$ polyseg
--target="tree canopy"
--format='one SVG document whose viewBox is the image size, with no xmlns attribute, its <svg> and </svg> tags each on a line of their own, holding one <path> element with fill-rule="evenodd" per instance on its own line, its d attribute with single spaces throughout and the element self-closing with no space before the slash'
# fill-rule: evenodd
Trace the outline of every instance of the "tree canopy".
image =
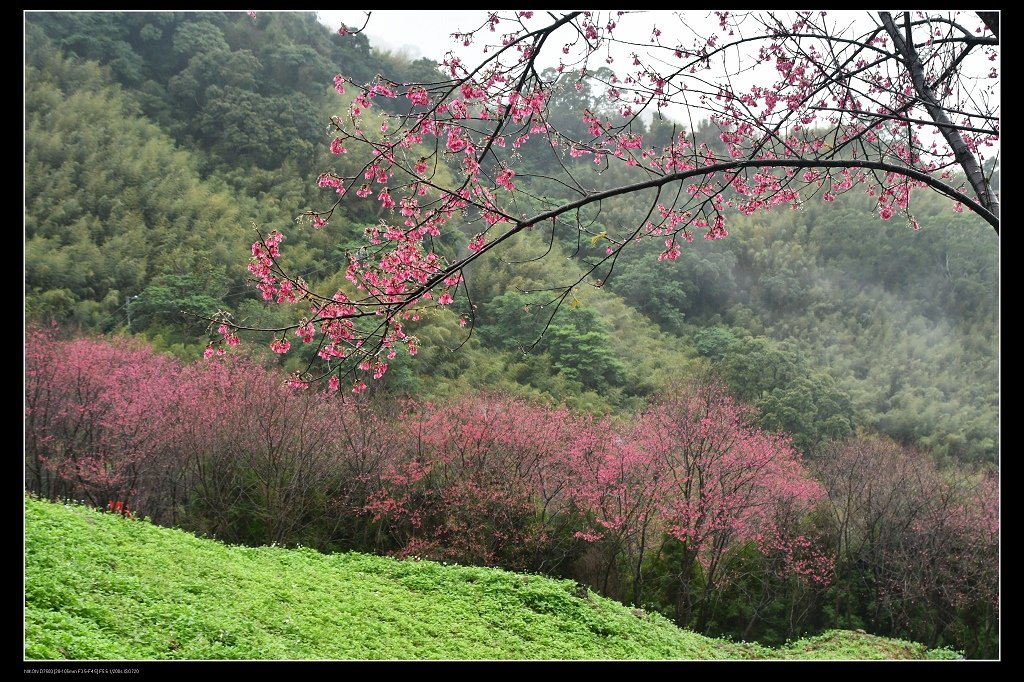
<svg viewBox="0 0 1024 682">
<path fill-rule="evenodd" d="M 588 271 L 608 253 L 608 236 L 644 221 L 657 189 L 612 196 L 543 228 L 524 229 L 468 264 L 449 304 L 437 305 L 442 290 L 411 306 L 402 330 L 416 339 L 414 358 L 397 348 L 380 380 L 363 382 L 384 394 L 435 397 L 486 385 L 599 413 L 639 409 L 648 397 L 708 362 L 725 375 L 748 350 L 769 344 L 802 361 L 800 372 L 771 384 L 739 372 L 729 386 L 736 397 L 750 381 L 762 381 L 763 391 L 744 399 L 787 411 L 782 423 L 806 451 L 825 435 L 810 415 L 839 415 L 841 420 L 956 459 L 996 461 L 998 450 L 998 236 L 972 211 L 959 212 L 937 192 L 914 191 L 911 207 L 920 231 L 880 217 L 876 196 L 850 190 L 825 201 L 812 195 L 793 209 L 728 214 L 729 239 L 682 241 L 679 258 L 660 260 L 665 237 L 643 234 L 616 252 L 612 274 Z M 309 291 L 361 293 L 345 276 L 353 257 L 375 262 L 388 244 L 367 244 L 365 230 L 397 218 L 373 195 L 344 197 L 326 229 L 291 225 L 296 214 L 335 193 L 311 181 L 328 163 L 337 176 L 358 176 L 374 148 L 354 145 L 344 155 L 332 155 L 321 124 L 297 125 L 267 103 L 286 100 L 323 122 L 355 100 L 353 88 L 339 99 L 329 76 L 336 69 L 363 81 L 378 73 L 397 83 L 439 79 L 428 63 L 370 47 L 363 35 L 338 36 L 308 13 L 155 13 L 28 13 L 26 116 L 26 317 L 99 332 L 131 331 L 184 358 L 199 356 L 209 339 L 204 320 L 226 314 L 239 326 L 285 330 L 274 337 L 240 330 L 246 348 L 310 381 L 321 373 L 319 342 L 306 344 L 287 330 L 309 314 L 309 299 L 278 306 L 245 280 L 246 238 L 252 223 L 286 233 L 280 267 Z M 549 135 L 534 134 L 515 151 L 514 201 L 527 213 L 580 197 L 577 189 L 551 181 L 568 173 L 595 192 L 626 185 L 648 172 L 611 157 L 596 167 L 591 157 L 553 154 Z M 547 123 L 577 137 L 587 132 L 580 111 L 616 115 L 598 78 L 609 79 L 611 66 L 602 63 L 589 80 L 545 67 L 540 75 L 557 79 L 542 112 Z M 665 146 L 681 132 L 721 156 L 728 152 L 720 127 L 705 118 L 675 122 L 680 110 L 666 107 L 662 116 L 636 118 L 630 125 L 651 146 Z M 196 107 L 210 87 L 229 87 L 262 114 L 250 129 L 273 130 L 270 139 L 233 144 L 232 108 Z M 425 245 L 448 263 L 469 255 L 473 212 L 462 211 Z M 190 78 L 205 53 L 226 50 L 224 60 L 256 60 L 260 72 L 221 83 Z M 404 98 L 372 97 L 373 126 L 392 120 Z M 449 160 L 432 166 L 434 186 L 453 187 L 463 171 Z M 704 338 L 710 328 L 754 344 L 723 345 Z M 356 354 L 334 370 L 357 386 Z M 795 377 L 810 382 L 822 404 L 801 399 Z M 115 50 L 90 50 L 112 36 L 125 43 Z M 367 315 L 359 332 L 370 332 L 382 319 Z M 985 161 L 997 184 L 998 163 Z"/>
<path fill-rule="evenodd" d="M 290 333 L 315 346 L 325 365 L 309 364 L 296 378 L 302 384 L 328 377 L 336 390 L 345 378 L 359 392 L 367 376 L 381 377 L 400 346 L 414 353 L 420 343 L 403 325 L 425 308 L 454 306 L 471 334 L 477 318 L 467 279 L 475 262 L 492 251 L 515 264 L 509 240 L 522 232 L 539 232 L 547 243 L 575 249 L 585 267 L 581 277 L 546 285 L 548 322 L 564 304 L 574 305 L 579 287 L 601 287 L 617 278 L 636 284 L 644 275 L 629 267 L 615 268 L 623 251 L 642 239 L 659 243 L 657 260 L 677 260 L 697 235 L 712 241 L 727 237 L 729 221 L 779 208 L 799 210 L 814 202 L 830 203 L 859 187 L 871 197 L 880 219 L 900 218 L 920 230 L 918 191 L 929 189 L 978 214 L 998 232 L 999 203 L 993 177 L 998 163 L 998 68 L 979 74 L 975 57 L 999 59 L 998 19 L 990 14 L 905 12 L 831 16 L 826 12 L 714 12 L 715 26 L 679 15 L 677 25 L 652 27 L 647 46 L 620 37 L 624 23 L 643 21 L 627 12 L 492 13 L 482 27 L 456 36 L 465 43 L 490 41 L 478 64 L 465 63 L 450 53 L 429 77 L 415 82 L 378 75 L 365 82 L 340 72 L 333 80 L 344 110 L 331 118 L 331 153 L 358 159 L 321 174 L 318 185 L 338 195 L 331 206 L 304 214 L 316 229 L 325 227 L 348 201 L 376 200 L 378 221 L 364 228 L 365 243 L 347 254 L 346 286 L 320 292 L 282 266 L 283 232 L 260 232 L 249 267 L 265 300 L 309 305 L 297 321 L 264 330 L 283 338 Z M 610 225 L 601 220 L 605 207 L 624 197 L 635 206 L 635 219 Z M 225 316 L 218 320 L 225 342 L 232 343 L 242 325 Z M 793 294 L 789 279 L 766 282 L 778 302 Z M 689 125 L 665 123 L 664 111 L 685 111 Z M 560 49 L 557 68 L 541 69 L 542 56 Z M 675 306 L 685 306 L 685 292 L 676 292 Z M 342 26 L 342 37 L 360 33 Z"/>
</svg>

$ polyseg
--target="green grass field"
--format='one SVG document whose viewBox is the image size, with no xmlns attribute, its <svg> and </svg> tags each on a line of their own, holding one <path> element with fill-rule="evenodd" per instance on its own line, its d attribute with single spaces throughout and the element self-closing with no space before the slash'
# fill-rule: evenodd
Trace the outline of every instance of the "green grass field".
<svg viewBox="0 0 1024 682">
<path fill-rule="evenodd" d="M 325 555 L 309 549 L 234 546 L 75 505 L 56 504 L 28 498 L 25 507 L 25 659 L 635 659 L 908 659 L 953 657 L 949 650 L 928 651 L 921 645 L 839 630 L 799 641 L 780 650 L 710 638 L 677 628 L 670 621 L 592 594 L 579 597 L 574 582 L 483 568 L 445 565 L 426 561 L 401 561 L 356 553 Z"/>
</svg>

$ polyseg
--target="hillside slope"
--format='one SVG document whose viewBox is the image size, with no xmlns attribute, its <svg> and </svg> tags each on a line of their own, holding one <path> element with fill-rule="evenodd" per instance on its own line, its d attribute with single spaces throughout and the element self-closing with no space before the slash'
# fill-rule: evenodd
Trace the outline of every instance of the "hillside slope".
<svg viewBox="0 0 1024 682">
<path fill-rule="evenodd" d="M 723 659 L 788 658 L 903 659 L 950 656 L 947 650 L 928 652 L 921 645 L 846 632 L 833 632 L 776 650 L 708 638 L 679 629 L 666 620 L 577 589 L 574 582 L 488 569 L 351 554 L 324 555 L 308 549 L 233 546 L 82 507 L 25 499 L 25 658 L 30 659 Z"/>
</svg>

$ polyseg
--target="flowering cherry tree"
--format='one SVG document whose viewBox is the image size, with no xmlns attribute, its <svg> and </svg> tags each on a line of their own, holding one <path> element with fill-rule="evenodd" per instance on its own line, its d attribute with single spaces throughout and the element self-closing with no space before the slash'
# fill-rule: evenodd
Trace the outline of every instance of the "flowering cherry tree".
<svg viewBox="0 0 1024 682">
<path fill-rule="evenodd" d="M 171 413 L 177 405 L 177 397 L 168 392 L 179 380 L 180 367 L 172 360 L 132 341 L 105 344 L 86 339 L 61 342 L 54 339 L 54 330 L 30 328 L 26 335 L 25 470 L 26 487 L 46 497 L 83 499 L 100 508 L 111 500 L 134 509 L 147 501 L 149 483 L 173 478 L 177 465 L 171 454 L 175 425 Z"/>
<path fill-rule="evenodd" d="M 674 576 L 675 614 L 677 621 L 705 626 L 715 593 L 734 576 L 729 551 L 750 543 L 763 554 L 780 556 L 779 571 L 820 584 L 828 584 L 832 560 L 811 546 L 811 541 L 783 521 L 788 516 L 805 514 L 825 495 L 822 486 L 808 476 L 798 456 L 785 438 L 749 426 L 751 410 L 732 401 L 722 385 L 710 380 L 677 387 L 639 416 L 627 438 L 604 438 L 579 454 L 573 448 L 570 461 L 575 464 L 573 493 L 594 518 L 594 531 L 578 534 L 589 542 L 610 538 L 617 549 L 627 555 L 632 572 L 634 602 L 639 603 L 645 550 L 655 543 L 659 535 L 677 541 L 679 550 L 671 572 Z"/>
<path fill-rule="evenodd" d="M 971 611 L 974 622 L 964 640 L 976 647 L 998 624 L 999 600 L 999 485 L 993 472 L 968 472 L 939 468 L 929 456 L 881 439 L 864 439 L 827 446 L 815 463 L 816 473 L 826 491 L 825 520 L 831 526 L 839 577 L 844 585 L 855 585 L 861 596 L 846 589 L 835 594 L 834 610 L 847 619 L 857 599 L 872 605 L 876 622 L 889 621 L 892 633 L 936 645 L 948 631 L 963 626 L 956 615 Z M 849 579 L 856 572 L 858 580 Z"/>
<path fill-rule="evenodd" d="M 295 340 L 314 344 L 323 363 L 296 375 L 293 386 L 328 377 L 331 388 L 361 391 L 370 377 L 381 378 L 398 351 L 415 354 L 419 343 L 409 324 L 426 307 L 454 307 L 470 335 L 475 317 L 466 278 L 477 258 L 507 250 L 514 235 L 539 231 L 548 244 L 568 236 L 593 249 L 577 281 L 551 283 L 552 316 L 579 286 L 604 286 L 622 250 L 641 237 L 663 240 L 662 260 L 677 260 L 694 238 L 725 239 L 730 216 L 825 201 L 855 190 L 872 195 L 881 220 L 898 219 L 915 230 L 914 190 L 928 189 L 949 198 L 955 211 L 972 210 L 999 231 L 999 198 L 990 180 L 999 160 L 999 13 L 921 12 L 858 14 L 742 12 L 680 13 L 634 38 L 644 13 L 593 11 L 559 12 L 492 12 L 482 25 L 452 33 L 462 45 L 486 44 L 478 63 L 468 63 L 449 52 L 432 82 L 398 83 L 381 77 L 357 84 L 342 73 L 333 78 L 343 109 L 330 120 L 330 152 L 349 159 L 320 174 L 318 185 L 334 193 L 330 203 L 303 216 L 315 229 L 327 228 L 341 202 L 370 199 L 378 203 L 380 222 L 365 229 L 365 247 L 349 253 L 343 266 L 349 284 L 335 291 L 316 292 L 280 263 L 286 233 L 260 232 L 248 267 L 266 301 L 304 304 L 303 314 L 290 325 L 268 330 L 274 351 L 285 354 Z M 634 194 L 647 216 L 635 223 L 598 228 L 592 219 L 607 199 Z M 572 89 L 594 95 L 571 126 L 552 114 L 552 100 Z M 215 321 L 223 337 L 211 351 L 236 343 L 242 324 L 225 317 Z M 662 116 L 685 121 L 653 139 L 644 122 Z M 558 168 L 556 176 L 535 171 L 541 154 Z M 698 139 L 697 124 L 713 126 L 717 140 Z M 437 247 L 445 239 L 459 242 L 455 255 Z M 537 187 L 562 187 L 555 199 Z"/>
<path fill-rule="evenodd" d="M 562 454 L 579 435 L 589 433 L 587 422 L 565 410 L 533 406 L 502 396 L 481 394 L 448 405 L 413 408 L 399 420 L 392 439 L 399 444 L 392 459 L 379 468 L 379 484 L 361 511 L 381 525 L 381 530 L 393 538 L 396 556 L 444 559 L 533 570 L 551 570 L 567 557 L 568 550 L 561 546 L 572 540 L 564 527 L 571 521 L 566 514 L 566 491 L 571 488 Z"/>
</svg>

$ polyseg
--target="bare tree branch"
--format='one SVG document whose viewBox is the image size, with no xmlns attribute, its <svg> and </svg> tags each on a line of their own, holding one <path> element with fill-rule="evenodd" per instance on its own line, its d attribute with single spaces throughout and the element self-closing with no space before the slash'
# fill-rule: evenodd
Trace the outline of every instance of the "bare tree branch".
<svg viewBox="0 0 1024 682">
<path fill-rule="evenodd" d="M 929 114 L 938 126 L 940 132 L 952 149 L 958 162 L 964 170 L 971 185 L 986 211 L 994 220 L 988 220 L 998 232 L 999 207 L 998 198 L 988 182 L 977 160 L 940 104 L 934 92 L 927 82 L 923 66 L 914 47 L 905 40 L 896 27 L 889 12 L 880 12 L 879 15 L 888 33 L 911 75 L 915 90 L 925 106 Z"/>
</svg>

